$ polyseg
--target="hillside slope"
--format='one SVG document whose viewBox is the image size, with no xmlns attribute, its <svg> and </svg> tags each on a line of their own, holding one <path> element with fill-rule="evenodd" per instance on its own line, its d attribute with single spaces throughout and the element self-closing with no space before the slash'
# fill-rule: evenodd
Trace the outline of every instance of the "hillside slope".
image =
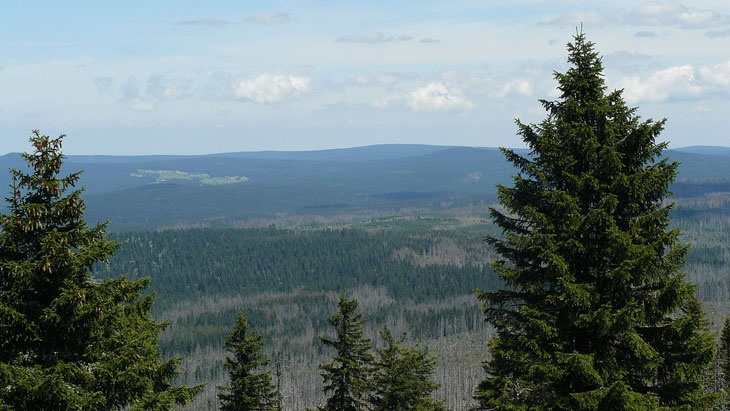
<svg viewBox="0 0 730 411">
<path fill-rule="evenodd" d="M 89 218 L 93 221 L 112 221 L 113 230 L 130 230 L 188 226 L 292 225 L 316 221 L 337 221 L 416 212 L 445 212 L 494 203 L 497 184 L 508 184 L 515 171 L 496 148 L 485 148 L 415 145 L 380 145 L 345 149 L 293 152 L 249 152 L 194 156 L 68 156 L 64 172 L 83 171 L 82 181 L 87 201 Z M 679 176 L 673 188 L 676 197 L 695 197 L 714 192 L 730 192 L 730 149 L 719 147 L 690 148 L 666 151 L 667 157 L 681 162 Z M 24 167 L 16 153 L 0 157 L 0 169 Z M 6 186 L 11 183 L 9 173 L 0 173 L 0 185 Z"/>
</svg>

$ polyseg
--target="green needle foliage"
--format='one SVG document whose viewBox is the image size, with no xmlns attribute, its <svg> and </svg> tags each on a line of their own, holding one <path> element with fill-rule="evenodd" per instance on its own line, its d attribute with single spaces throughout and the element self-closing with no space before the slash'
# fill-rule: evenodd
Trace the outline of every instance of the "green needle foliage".
<svg viewBox="0 0 730 411">
<path fill-rule="evenodd" d="M 270 362 L 261 352 L 264 342 L 264 337 L 254 332 L 249 332 L 249 325 L 247 319 L 243 314 L 239 313 L 237 322 L 224 344 L 224 348 L 234 356 L 226 358 L 225 365 L 229 372 L 230 382 L 228 386 L 222 387 L 223 391 L 219 396 L 221 403 L 221 411 L 273 411 L 280 410 L 280 396 L 273 384 L 270 370 L 263 370 Z"/>
<path fill-rule="evenodd" d="M 376 371 L 373 377 L 374 392 L 370 401 L 373 411 L 445 411 L 445 406 L 441 402 L 433 400 L 432 395 L 439 385 L 431 380 L 436 364 L 435 358 L 431 357 L 426 350 L 417 345 L 409 348 L 403 346 L 405 338 L 404 336 L 396 340 L 392 335 L 390 330 L 386 327 L 380 332 L 386 346 L 377 350 L 378 357 L 375 362 Z"/>
<path fill-rule="evenodd" d="M 518 170 L 513 187 L 497 187 L 503 209 L 491 209 L 492 218 L 502 228 L 503 236 L 486 238 L 502 258 L 493 265 L 507 287 L 494 292 L 478 292 L 487 319 L 496 329 L 497 335 L 489 343 L 491 358 L 485 364 L 486 378 L 478 385 L 476 397 L 481 410 L 709 410 L 716 398 L 703 392 L 702 375 L 713 360 L 713 338 L 706 330 L 706 321 L 692 286 L 680 272 L 687 246 L 679 242 L 680 231 L 670 228 L 670 206 L 664 203 L 679 164 L 659 158 L 667 143 L 656 143 L 665 121 L 643 121 L 624 103 L 621 90 L 606 94 L 601 59 L 583 33 L 578 33 L 568 46 L 570 67 L 566 73 L 555 73 L 560 95 L 556 101 L 541 101 L 548 115 L 540 124 L 526 125 L 517 121 L 519 132 L 531 152 L 523 157 L 510 150 L 502 151 Z"/>
<path fill-rule="evenodd" d="M 367 397 L 372 390 L 372 383 L 371 379 L 373 363 L 373 357 L 370 353 L 371 346 L 370 341 L 363 336 L 363 326 L 365 322 L 357 311 L 358 304 L 357 300 L 340 297 L 338 304 L 338 312 L 328 318 L 328 323 L 335 328 L 336 338 L 319 337 L 323 344 L 336 350 L 333 362 L 319 366 L 324 382 L 324 391 L 331 394 L 324 405 L 317 409 L 324 411 L 356 411 L 367 410 Z"/>
<path fill-rule="evenodd" d="M 171 381 L 177 373 L 180 358 L 163 361 L 157 345 L 158 337 L 165 325 L 155 321 L 149 313 L 154 297 L 141 295 L 149 280 L 130 281 L 124 277 L 101 282 L 92 278 L 91 271 L 94 264 L 107 261 L 118 246 L 104 234 L 105 224 L 89 227 L 83 218 L 84 206 L 80 190 L 72 190 L 79 178 L 79 172 L 59 178 L 63 157 L 60 152 L 63 136 L 53 140 L 35 130 L 30 139 L 34 152 L 22 154 L 31 172 L 11 170 L 13 176 L 8 215 L 0 215 L 0 375 L 0 410 L 170 410 L 174 405 L 188 403 L 201 387 L 172 386 Z"/>
</svg>

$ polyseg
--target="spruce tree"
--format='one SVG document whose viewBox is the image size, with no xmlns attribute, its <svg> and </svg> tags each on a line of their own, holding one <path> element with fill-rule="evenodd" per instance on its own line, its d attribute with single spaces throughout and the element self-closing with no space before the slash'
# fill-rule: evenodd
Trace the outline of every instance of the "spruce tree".
<svg viewBox="0 0 730 411">
<path fill-rule="evenodd" d="M 582 32 L 568 46 L 568 71 L 555 74 L 560 95 L 556 101 L 541 100 L 548 116 L 539 124 L 527 125 L 517 121 L 518 132 L 529 148 L 528 156 L 503 148 L 504 155 L 518 170 L 511 187 L 498 186 L 498 194 L 502 207 L 489 210 L 502 235 L 485 239 L 502 257 L 492 265 L 506 286 L 494 292 L 478 292 L 487 320 L 496 328 L 496 336 L 489 343 L 491 357 L 485 364 L 486 377 L 475 392 L 479 410 L 603 410 L 710 409 L 715 398 L 703 392 L 702 375 L 713 360 L 713 338 L 706 332 L 706 322 L 694 288 L 680 271 L 687 247 L 679 241 L 680 231 L 670 228 L 670 205 L 665 202 L 679 165 L 660 156 L 667 144 L 656 141 L 666 121 L 641 120 L 634 108 L 627 107 L 620 90 L 606 93 L 601 58 Z"/>
<path fill-rule="evenodd" d="M 319 366 L 324 382 L 324 392 L 330 394 L 325 404 L 317 409 L 324 411 L 358 411 L 367 410 L 367 397 L 372 389 L 371 377 L 372 373 L 373 356 L 370 352 L 371 348 L 370 340 L 363 336 L 363 326 L 365 321 L 357 310 L 358 304 L 357 300 L 340 297 L 338 304 L 338 312 L 328 318 L 329 324 L 335 328 L 336 338 L 320 337 L 321 342 L 325 345 L 335 349 L 336 353 L 331 362 Z"/>
<path fill-rule="evenodd" d="M 105 223 L 90 228 L 83 218 L 84 204 L 80 190 L 74 189 L 81 173 L 59 177 L 64 156 L 60 153 L 63 135 L 53 140 L 35 130 L 30 140 L 35 151 L 21 155 L 27 162 L 29 171 L 11 170 L 13 181 L 8 202 L 9 214 L 0 216 L 0 401 L 0 409 L 27 410 L 170 410 L 174 405 L 188 403 L 201 388 L 171 385 L 181 359 L 162 360 L 157 338 L 166 325 L 153 320 L 150 312 L 154 296 L 142 296 L 149 279 L 129 280 L 124 277 L 100 282 L 91 276 L 94 265 L 107 261 L 118 246 L 105 235 Z"/>
<path fill-rule="evenodd" d="M 229 385 L 221 387 L 223 391 L 219 396 L 221 403 L 221 411 L 273 411 L 280 410 L 280 396 L 272 382 L 271 372 L 265 368 L 269 365 L 270 361 L 264 357 L 261 351 L 264 344 L 264 336 L 250 331 L 247 318 L 240 312 L 237 321 L 234 327 L 224 343 L 224 348 L 234 356 L 225 359 L 225 366 L 229 372 L 230 380 Z"/>
<path fill-rule="evenodd" d="M 418 345 L 409 348 L 404 346 L 405 336 L 395 339 L 389 329 L 386 327 L 380 332 L 386 346 L 377 350 L 377 358 L 374 363 L 375 371 L 373 378 L 373 393 L 370 401 L 373 411 L 445 411 L 443 403 L 432 398 L 433 393 L 440 385 L 432 381 L 436 360 L 424 349 Z"/>
</svg>

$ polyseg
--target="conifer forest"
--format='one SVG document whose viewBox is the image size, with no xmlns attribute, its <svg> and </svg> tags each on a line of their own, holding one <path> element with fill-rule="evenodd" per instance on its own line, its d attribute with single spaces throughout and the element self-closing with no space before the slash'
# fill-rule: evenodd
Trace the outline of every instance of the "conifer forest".
<svg viewBox="0 0 730 411">
<path fill-rule="evenodd" d="M 5 206 L 0 213 L 0 410 L 320 410 L 324 411 L 599 410 L 730 410 L 730 173 L 703 178 L 703 161 L 671 154 L 661 136 L 667 119 L 642 119 L 640 108 L 627 106 L 621 91 L 606 88 L 601 54 L 584 33 L 578 31 L 567 47 L 567 70 L 553 73 L 558 96 L 541 102 L 545 115 L 540 123 L 515 125 L 528 150 L 501 149 L 499 154 L 510 172 L 494 171 L 493 191 L 482 193 L 473 185 L 483 174 L 467 172 L 461 196 L 446 191 L 454 182 L 429 175 L 434 188 L 357 194 L 363 201 L 354 207 L 353 194 L 331 177 L 329 193 L 307 190 L 304 182 L 317 174 L 302 174 L 301 190 L 255 186 L 257 175 L 211 176 L 203 170 L 175 171 L 137 167 L 134 179 L 153 183 L 102 197 L 96 188 L 104 179 L 85 181 L 85 170 L 65 168 L 62 141 L 33 130 L 29 149 L 11 169 Z M 187 196 L 194 208 L 172 211 L 174 203 Z M 296 197 L 304 204 L 296 213 L 285 207 Z M 363 190 L 372 189 L 370 181 L 358 176 Z M 246 197 L 244 201 L 232 198 L 237 186 Z M 270 172 L 292 166 L 282 160 Z M 241 209 L 255 203 L 248 218 Z"/>
</svg>

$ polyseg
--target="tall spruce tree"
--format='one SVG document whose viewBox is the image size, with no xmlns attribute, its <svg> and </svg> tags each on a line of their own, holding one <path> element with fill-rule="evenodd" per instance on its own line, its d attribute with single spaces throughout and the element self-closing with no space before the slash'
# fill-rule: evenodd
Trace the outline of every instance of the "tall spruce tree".
<svg viewBox="0 0 730 411">
<path fill-rule="evenodd" d="M 25 410 L 170 410 L 174 405 L 188 403 L 201 387 L 172 386 L 180 358 L 162 361 L 158 346 L 158 335 L 165 325 L 155 321 L 149 313 L 154 297 L 141 295 L 149 279 L 132 281 L 123 277 L 106 281 L 95 280 L 91 275 L 94 264 L 108 260 L 118 246 L 105 235 L 105 223 L 90 228 L 83 219 L 84 205 L 80 190 L 73 189 L 79 178 L 79 172 L 59 178 L 64 156 L 60 153 L 63 136 L 54 139 L 41 135 L 36 129 L 30 139 L 34 152 L 23 154 L 30 171 L 11 170 L 13 182 L 8 200 L 9 214 L 0 216 L 0 388 L 0 409 Z"/>
<path fill-rule="evenodd" d="M 568 45 L 568 72 L 555 74 L 560 95 L 556 101 L 541 100 L 548 117 L 539 124 L 527 125 L 517 121 L 519 133 L 531 151 L 525 156 L 503 148 L 504 155 L 518 170 L 511 187 L 498 186 L 498 193 L 503 209 L 491 208 L 491 215 L 504 234 L 486 238 L 502 258 L 493 265 L 506 287 L 493 292 L 478 292 L 487 319 L 497 330 L 489 345 L 491 357 L 485 364 L 486 377 L 476 389 L 479 410 L 697 410 L 710 408 L 716 398 L 703 392 L 702 375 L 713 360 L 713 337 L 706 332 L 706 322 L 693 287 L 680 272 L 687 246 L 679 242 L 680 231 L 670 228 L 670 206 L 664 202 L 679 165 L 659 157 L 667 144 L 655 142 L 666 121 L 643 121 L 624 103 L 621 90 L 606 93 L 601 59 L 583 33 L 578 33 Z"/>
<path fill-rule="evenodd" d="M 377 349 L 377 356 L 373 378 L 373 393 L 370 400 L 372 411 L 445 411 L 446 409 L 442 402 L 434 400 L 432 394 L 440 386 L 432 380 L 436 361 L 424 348 L 418 345 L 411 347 L 404 347 L 405 335 L 398 339 L 394 338 L 389 328 L 385 327 L 380 333 L 386 345 L 385 347 Z"/>
<path fill-rule="evenodd" d="M 372 389 L 371 379 L 373 363 L 370 340 L 363 336 L 363 326 L 365 321 L 357 310 L 358 304 L 357 300 L 340 297 L 338 304 L 338 312 L 328 318 L 329 324 L 335 328 L 336 338 L 320 337 L 321 342 L 325 345 L 335 349 L 336 353 L 332 362 L 319 366 L 324 382 L 324 392 L 330 394 L 325 404 L 317 409 L 324 411 L 357 411 L 368 410 L 367 397 Z"/>
<path fill-rule="evenodd" d="M 225 359 L 225 367 L 229 370 L 230 382 L 226 387 L 220 387 L 224 390 L 219 396 L 221 403 L 221 411 L 276 411 L 281 409 L 281 402 L 280 395 L 273 384 L 270 370 L 266 369 L 270 362 L 261 352 L 264 342 L 264 336 L 250 331 L 247 318 L 240 312 L 237 321 L 230 334 L 224 344 L 224 348 L 234 356 Z"/>
</svg>

